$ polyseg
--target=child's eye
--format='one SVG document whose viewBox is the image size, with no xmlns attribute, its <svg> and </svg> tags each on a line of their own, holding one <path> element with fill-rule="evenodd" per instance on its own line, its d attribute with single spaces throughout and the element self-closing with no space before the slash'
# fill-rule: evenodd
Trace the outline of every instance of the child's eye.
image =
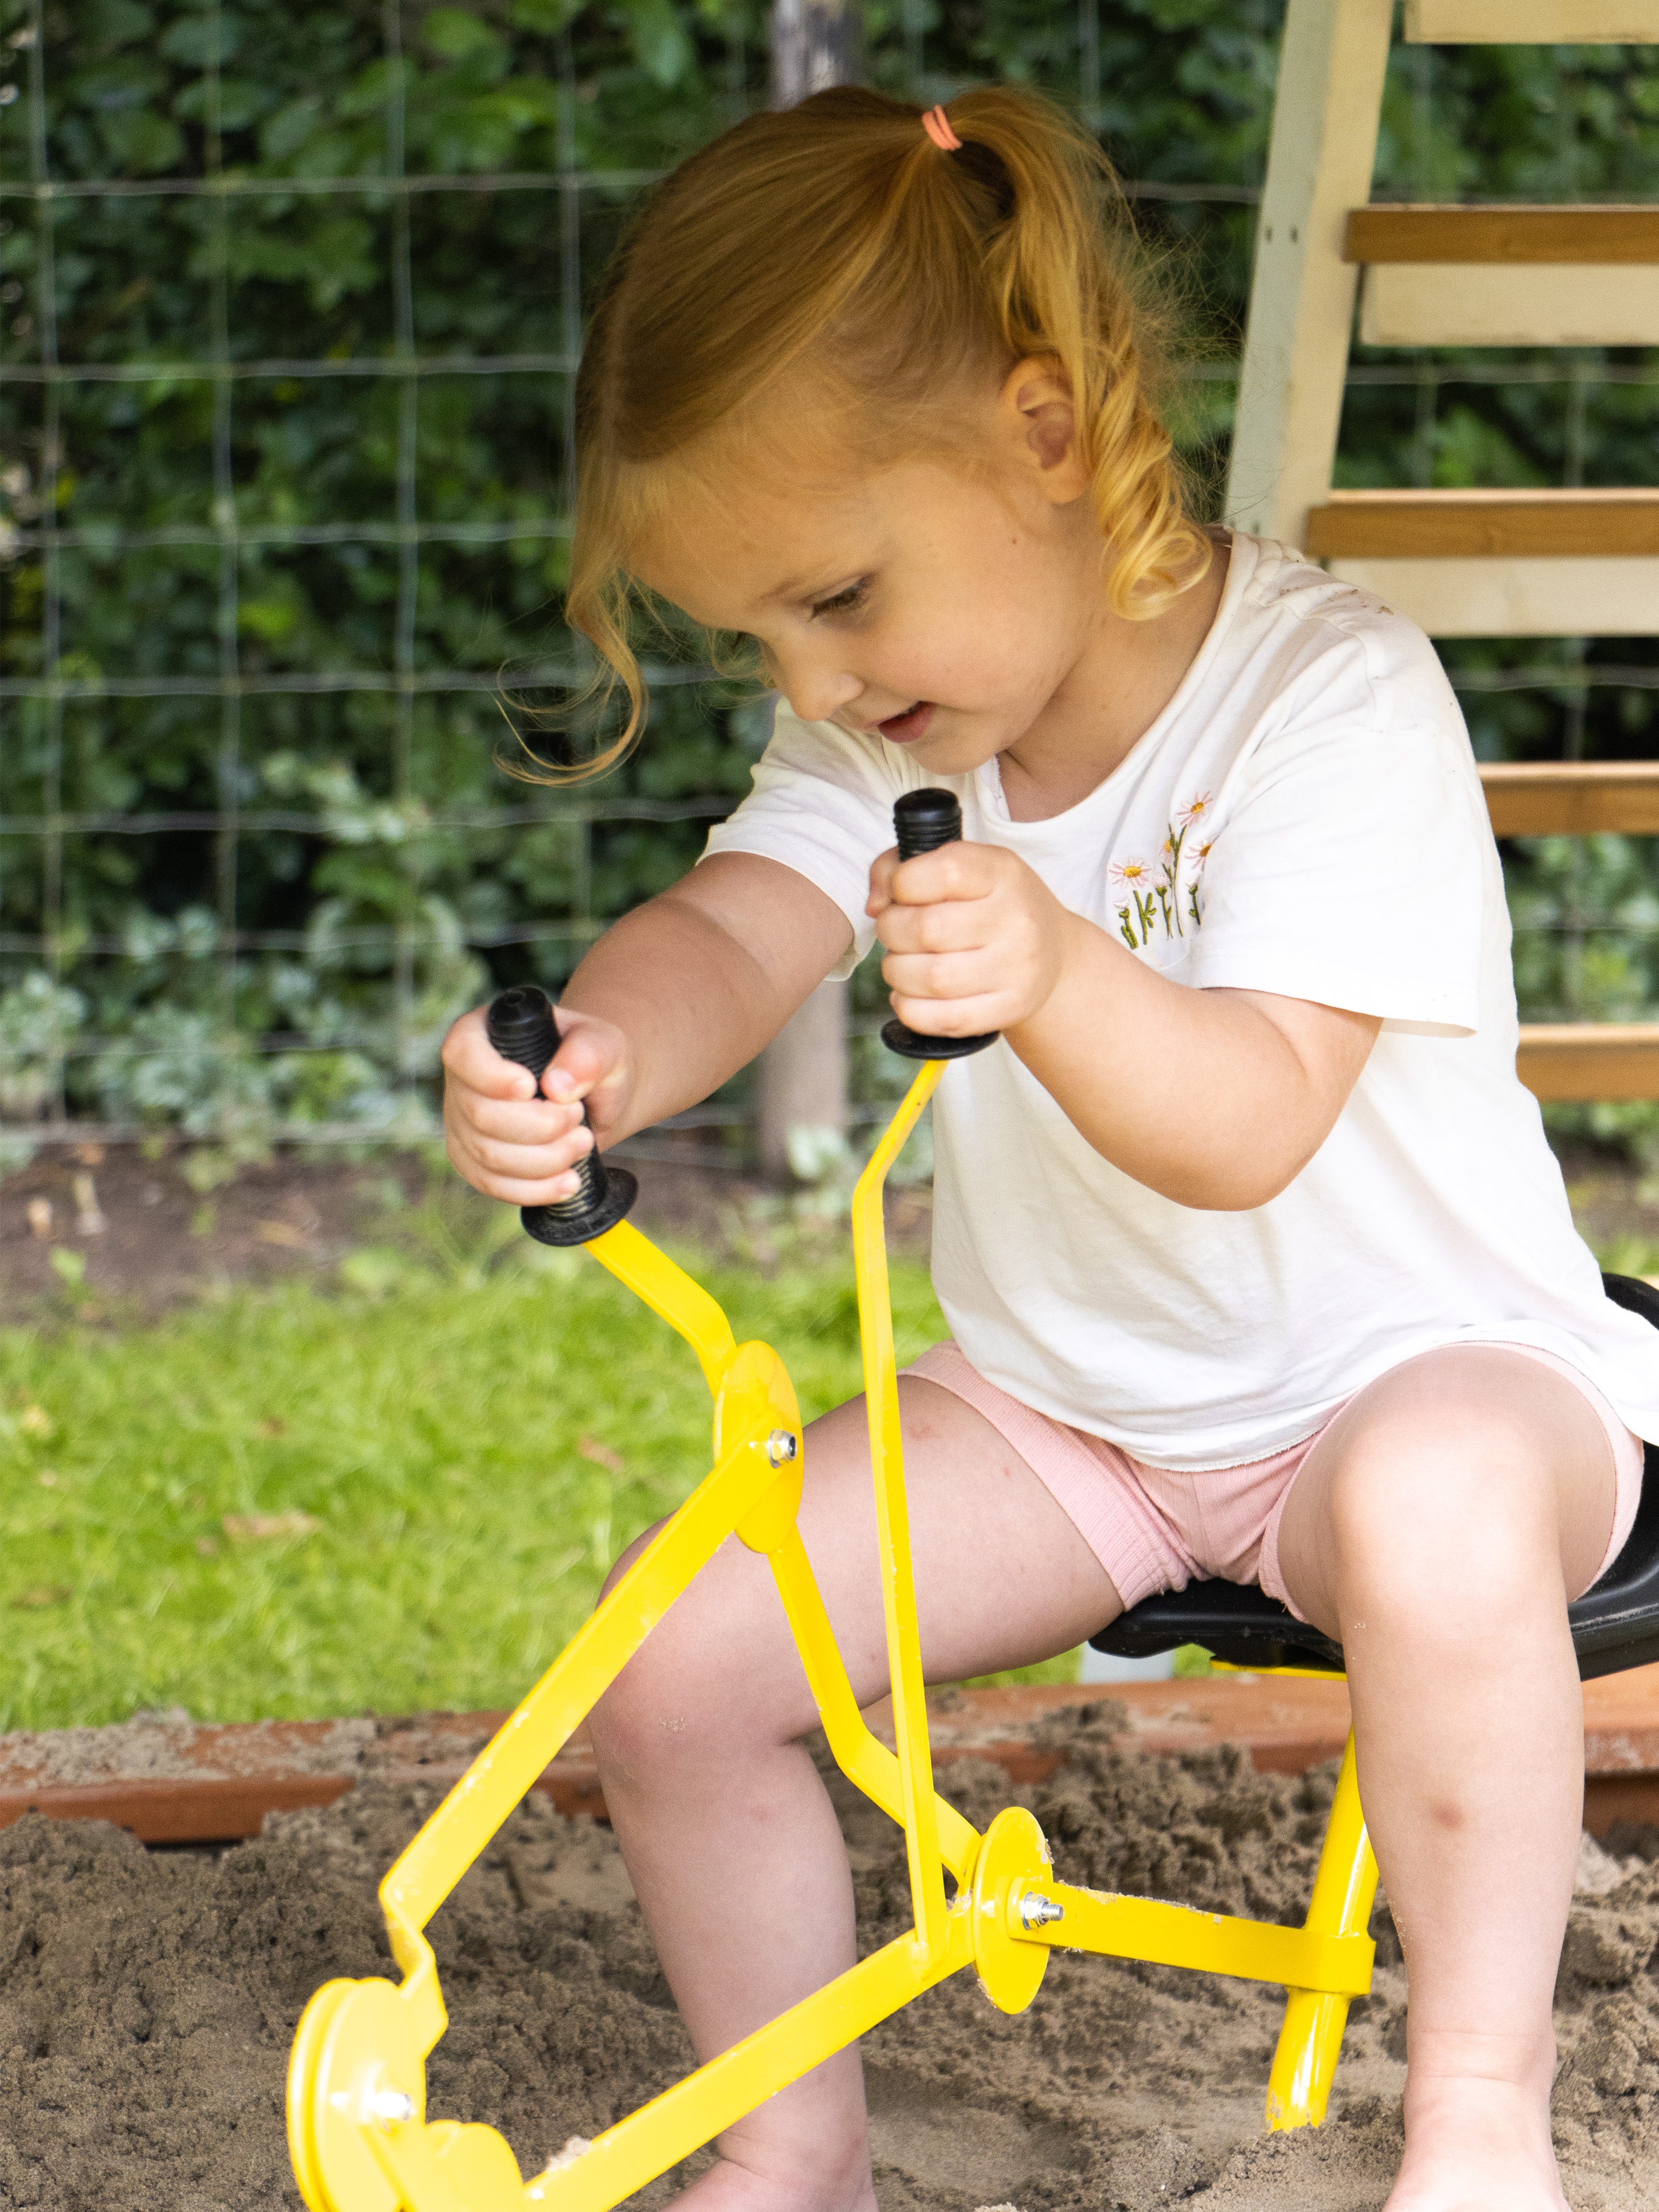
<svg viewBox="0 0 1659 2212">
<path fill-rule="evenodd" d="M 862 605 L 867 595 L 867 580 L 861 580 L 837 594 L 813 604 L 811 610 L 811 618 L 816 619 L 827 615 L 843 614 L 854 611 Z"/>
</svg>

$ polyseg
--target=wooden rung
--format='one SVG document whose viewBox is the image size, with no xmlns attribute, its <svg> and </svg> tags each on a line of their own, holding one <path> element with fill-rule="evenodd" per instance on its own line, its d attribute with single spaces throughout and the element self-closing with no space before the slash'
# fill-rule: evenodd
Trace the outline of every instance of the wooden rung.
<svg viewBox="0 0 1659 2212">
<path fill-rule="evenodd" d="M 1659 488 L 1601 490 L 1335 491 L 1309 515 L 1305 550 L 1318 559 L 1580 557 L 1659 556 Z"/>
<path fill-rule="evenodd" d="M 1377 204 L 1353 210 L 1347 219 L 1344 258 L 1353 263 L 1544 264 L 1598 264 L 1659 263 L 1659 207 L 1652 204 L 1594 207 Z"/>
<path fill-rule="evenodd" d="M 1659 1099 L 1659 1024 L 1553 1024 L 1522 1026 L 1516 1066 L 1522 1080 L 1541 1101 L 1556 1103 Z"/>
<path fill-rule="evenodd" d="M 1604 832 L 1644 836 L 1659 835 L 1659 762 L 1482 764 L 1480 773 L 1494 833 L 1500 837 L 1576 835 Z"/>
<path fill-rule="evenodd" d="M 1334 558 L 1328 565 L 1333 577 L 1365 591 L 1414 621 L 1431 637 L 1650 637 L 1659 602 L 1659 556 L 1607 557 L 1534 557 Z"/>
<path fill-rule="evenodd" d="M 1405 38 L 1410 43 L 1619 44 L 1659 43 L 1659 0 L 1407 0 Z"/>
<path fill-rule="evenodd" d="M 1495 346 L 1515 347 L 1659 345 L 1659 264 L 1532 264 L 1380 262 L 1365 267 L 1359 335 L 1364 344 L 1386 347 Z"/>
</svg>

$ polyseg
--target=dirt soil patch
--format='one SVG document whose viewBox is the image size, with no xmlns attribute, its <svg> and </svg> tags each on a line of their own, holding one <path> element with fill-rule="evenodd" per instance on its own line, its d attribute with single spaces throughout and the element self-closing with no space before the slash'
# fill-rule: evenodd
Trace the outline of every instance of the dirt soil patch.
<svg viewBox="0 0 1659 2212">
<path fill-rule="evenodd" d="M 270 2212 L 295 2205 L 281 2113 L 286 2054 L 302 2004 L 325 1978 L 389 1972 L 374 1883 L 434 1799 L 425 1789 L 366 1783 L 333 1808 L 271 1816 L 261 1838 L 224 1851 L 151 1852 L 107 1825 L 28 1818 L 0 1834 L 0 2206 L 78 2212 Z M 1261 2112 L 1281 1999 L 1266 1988 L 1060 1954 L 1030 2011 L 1005 2018 L 961 1975 L 878 2029 L 865 2043 L 883 2212 L 1004 2207 L 1147 2212 L 1181 2198 L 1213 2212 L 1369 2212 L 1383 2203 L 1398 2151 L 1406 1981 L 1384 1905 L 1375 1993 L 1355 2006 L 1329 2119 L 1320 2131 L 1267 2137 Z M 429 2066 L 429 2111 L 502 2129 L 528 2175 L 574 2135 L 592 2137 L 685 2070 L 692 2058 L 608 1832 L 532 1800 L 514 1816 L 432 1925 L 453 2023 Z M 1233 1749 L 1157 1760 L 1106 1747 L 1096 1707 L 1053 1780 L 1012 1794 L 1036 1811 L 1066 1880 L 1291 1922 L 1303 1912 L 1334 1772 L 1258 1777 Z M 1659 1829 L 1627 1830 L 1585 1848 L 1558 2001 L 1565 2061 L 1556 2094 L 1558 2136 L 1575 2212 L 1629 2212 L 1659 2200 L 1659 2148 L 1650 2125 L 1659 2098 Z M 836 1778 L 867 1948 L 893 1938 L 908 1917 L 897 1832 Z M 1012 1795 L 1001 1771 L 964 1760 L 944 1775 L 944 1788 L 979 1825 Z M 637 2202 L 659 2208 L 684 2176 L 665 2178 Z"/>
<path fill-rule="evenodd" d="M 23 1321 L 64 1305 L 64 1282 L 50 1255 L 66 1249 L 86 1261 L 77 1300 L 83 1321 L 137 1322 L 229 1284 L 261 1284 L 295 1276 L 331 1285 L 342 1260 L 361 1244 L 404 1242 L 408 1233 L 389 1197 L 409 1207 L 436 1194 L 461 1243 L 475 1240 L 491 1206 L 427 1155 L 384 1147 L 352 1160 L 289 1147 L 204 1193 L 189 1178 L 192 1147 L 168 1139 L 149 1157 L 136 1144 L 45 1146 L 26 1167 L 0 1177 L 0 1322 Z M 710 1258 L 769 1269 L 786 1256 L 815 1260 L 846 1251 L 844 1225 L 792 1222 L 787 1200 L 754 1176 L 708 1164 L 708 1148 L 691 1132 L 684 1144 L 659 1134 L 643 1158 L 629 1148 L 622 1152 L 641 1183 L 635 1221 L 651 1237 L 696 1244 Z M 1580 1231 L 1631 1271 L 1647 1273 L 1659 1258 L 1659 1181 L 1603 1152 L 1572 1152 L 1563 1161 Z M 888 1193 L 888 1235 L 893 1250 L 925 1257 L 931 1237 L 931 1191 L 908 1186 Z M 101 1228 L 89 1231 L 82 1203 L 88 1177 Z"/>
<path fill-rule="evenodd" d="M 230 1284 L 259 1285 L 294 1276 L 331 1285 L 343 1258 L 362 1244 L 407 1242 L 409 1228 L 400 1212 L 435 1194 L 459 1243 L 475 1243 L 495 1207 L 428 1157 L 385 1148 L 351 1163 L 287 1148 L 204 1193 L 190 1182 L 188 1148 L 172 1143 L 151 1158 L 135 1145 L 45 1147 L 27 1166 L 0 1178 L 0 1322 L 23 1321 L 64 1302 L 64 1284 L 53 1250 L 77 1254 L 86 1265 L 76 1294 L 82 1320 L 136 1322 Z M 665 1158 L 622 1153 L 641 1184 L 634 1221 L 651 1237 L 695 1243 L 712 1260 L 769 1267 L 781 1255 L 775 1217 L 785 1201 L 757 1179 L 690 1158 L 679 1164 L 664 1141 Z M 889 1239 L 895 1251 L 926 1255 L 931 1225 L 931 1193 L 910 1187 L 889 1195 Z M 846 1251 L 845 1229 L 829 1221 L 809 1239 L 811 1258 Z"/>
</svg>

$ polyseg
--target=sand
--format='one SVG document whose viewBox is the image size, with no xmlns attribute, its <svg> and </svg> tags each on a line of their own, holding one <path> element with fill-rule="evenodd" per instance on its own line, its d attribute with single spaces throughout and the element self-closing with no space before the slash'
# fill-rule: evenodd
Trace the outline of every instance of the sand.
<svg viewBox="0 0 1659 2212">
<path fill-rule="evenodd" d="M 112 1826 L 29 1817 L 0 1834 L 0 2204 L 61 2212 L 258 2212 L 297 2205 L 283 2142 L 282 2094 L 288 2045 L 305 1998 L 325 1978 L 387 1971 L 374 1882 L 433 1799 L 428 1790 L 370 1782 L 327 1810 L 272 1815 L 262 1838 L 223 1851 L 149 1851 Z M 1181 2199 L 1201 2212 L 1364 2212 L 1382 2203 L 1398 2150 L 1405 1981 L 1384 1904 L 1375 1994 L 1355 2006 L 1329 2119 L 1322 2130 L 1266 2137 L 1261 2111 L 1280 2002 L 1275 1992 L 1205 1977 L 1059 1954 L 1030 2011 L 1006 2019 L 961 1976 L 873 2033 L 865 2046 L 883 2212 L 1007 2206 L 1146 2212 Z M 528 2173 L 572 2135 L 592 2136 L 684 2070 L 691 2058 L 608 1832 L 530 1801 L 433 1924 L 453 2025 L 431 2062 L 429 2110 L 502 2128 Z M 1069 1737 L 1071 1763 L 1047 1784 L 1011 1794 L 1036 1811 L 1066 1879 L 1288 1921 L 1302 1912 L 1333 1776 L 1257 1777 L 1235 1751 L 1155 1760 L 1114 1752 L 1098 1741 L 1110 1714 L 1048 1726 Z M 1659 1937 L 1659 1830 L 1586 1843 L 1560 1984 L 1558 2140 L 1577 2212 L 1622 2212 L 1659 2201 L 1659 1985 L 1650 1968 Z M 907 1914 L 902 1850 L 890 1824 L 840 1785 L 866 1943 L 896 1935 Z M 1000 1771 L 964 1760 L 945 1777 L 949 1793 L 981 1824 L 1012 1792 Z M 667 2179 L 639 2201 L 656 2207 L 672 2192 Z"/>
<path fill-rule="evenodd" d="M 390 1738 L 396 1727 L 368 1718 L 342 1718 L 306 1732 L 293 1723 L 266 1721 L 211 1732 L 210 1754 L 204 1756 L 203 1731 L 183 1708 L 138 1711 L 125 1722 L 101 1726 L 0 1734 L 0 1780 L 5 1786 L 44 1789 L 159 1780 L 191 1780 L 261 1776 L 274 1770 L 284 1776 L 351 1774 L 374 1750 L 382 1728 Z"/>
</svg>

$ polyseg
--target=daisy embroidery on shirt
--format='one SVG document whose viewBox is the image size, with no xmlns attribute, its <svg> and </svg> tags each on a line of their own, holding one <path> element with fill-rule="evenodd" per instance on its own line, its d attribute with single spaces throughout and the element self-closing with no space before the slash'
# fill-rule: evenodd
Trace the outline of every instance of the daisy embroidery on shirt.
<svg viewBox="0 0 1659 2212">
<path fill-rule="evenodd" d="M 1147 945 L 1159 927 L 1166 938 L 1185 936 L 1188 920 L 1194 929 L 1201 923 L 1197 881 L 1213 841 L 1212 836 L 1187 850 L 1188 838 L 1196 825 L 1206 823 L 1213 807 L 1213 793 L 1202 792 L 1176 810 L 1155 866 L 1136 857 L 1113 860 L 1109 865 L 1109 880 L 1114 890 L 1128 896 L 1114 901 L 1121 937 L 1132 951 Z M 1184 884 L 1182 874 L 1184 854 L 1187 872 Z"/>
<path fill-rule="evenodd" d="M 1184 934 L 1180 910 L 1177 874 L 1179 854 L 1171 840 L 1166 840 L 1160 854 L 1161 866 L 1152 885 L 1165 933 Z"/>
<path fill-rule="evenodd" d="M 1212 837 L 1194 848 L 1190 855 L 1192 872 L 1187 889 L 1188 908 L 1194 927 L 1198 926 L 1201 919 L 1198 899 L 1199 882 L 1213 843 Z"/>
<path fill-rule="evenodd" d="M 1109 868 L 1109 879 L 1115 890 L 1128 893 L 1127 900 L 1116 904 L 1121 933 L 1132 951 L 1147 941 L 1152 922 L 1158 913 L 1155 872 L 1151 864 L 1138 857 L 1112 860 Z"/>
</svg>

